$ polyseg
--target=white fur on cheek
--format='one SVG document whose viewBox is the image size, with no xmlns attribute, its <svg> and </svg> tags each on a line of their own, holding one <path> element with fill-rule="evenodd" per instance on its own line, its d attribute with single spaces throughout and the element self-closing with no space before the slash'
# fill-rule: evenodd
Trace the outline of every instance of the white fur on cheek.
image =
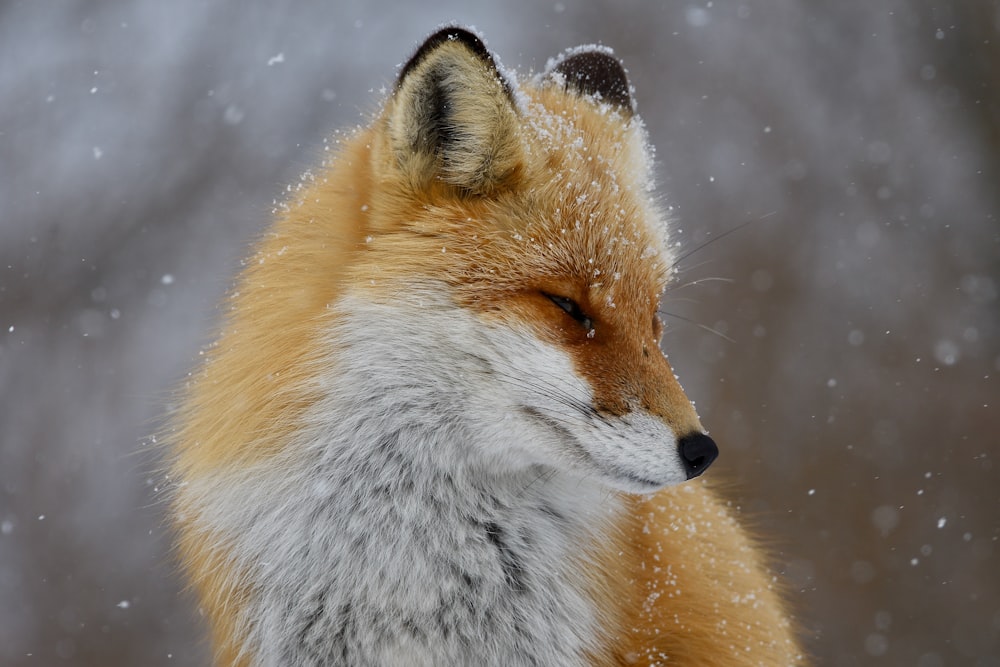
<svg viewBox="0 0 1000 667">
<path fill-rule="evenodd" d="M 498 323 L 487 324 L 436 295 L 447 293 L 443 287 L 413 292 L 406 306 L 383 306 L 359 299 L 344 301 L 353 323 L 346 320 L 337 341 L 365 332 L 351 347 L 368 351 L 357 357 L 369 365 L 359 371 L 381 387 L 393 386 L 393 397 L 400 403 L 432 401 L 426 408 L 448 413 L 472 432 L 469 444 L 500 467 L 518 469 L 533 464 L 552 466 L 570 473 L 597 477 L 610 487 L 629 492 L 646 493 L 687 480 L 673 431 L 661 420 L 639 411 L 620 417 L 598 414 L 593 408 L 593 393 L 588 383 L 575 372 L 568 356 L 560 348 L 542 342 L 525 327 L 520 329 Z"/>
<path fill-rule="evenodd" d="M 610 486 L 627 492 L 648 493 L 664 486 L 681 483 L 687 479 L 677 448 L 677 437 L 663 421 L 641 411 L 620 417 L 598 414 L 593 408 L 593 393 L 586 381 L 576 374 L 568 356 L 558 348 L 542 342 L 527 330 L 495 325 L 487 329 L 492 372 L 483 387 L 472 393 L 469 409 L 482 415 L 484 440 L 518 453 L 535 462 L 558 466 L 587 475 L 595 475 Z M 489 419 L 497 414 L 504 415 L 502 422 Z M 486 431 L 487 426 L 495 426 L 496 430 Z"/>
<path fill-rule="evenodd" d="M 425 295 L 417 291 L 409 299 L 409 307 L 379 305 L 366 300 L 350 298 L 343 303 L 351 314 L 337 334 L 339 344 L 355 336 L 350 346 L 364 367 L 356 370 L 382 389 L 392 387 L 392 398 L 401 405 L 416 405 L 447 414 L 472 432 L 469 444 L 497 465 L 515 469 L 538 463 L 601 479 L 607 485 L 628 492 L 647 493 L 688 479 L 677 449 L 676 434 L 661 420 L 640 411 L 620 417 L 596 414 L 591 387 L 574 370 L 569 357 L 559 349 L 540 340 L 527 329 L 485 323 L 436 296 L 447 290 L 430 288 Z"/>
</svg>

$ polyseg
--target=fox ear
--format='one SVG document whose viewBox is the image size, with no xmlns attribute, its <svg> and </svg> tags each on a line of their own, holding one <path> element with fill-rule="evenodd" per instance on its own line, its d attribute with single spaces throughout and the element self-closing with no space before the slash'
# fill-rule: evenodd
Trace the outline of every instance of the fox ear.
<svg viewBox="0 0 1000 667">
<path fill-rule="evenodd" d="M 521 161 L 518 115 L 513 90 L 501 73 L 494 58 L 477 36 L 461 28 L 448 27 L 429 37 L 402 69 L 395 88 L 388 119 L 391 142 L 399 164 L 415 184 L 425 185 L 429 179 L 437 178 L 471 193 L 486 193 L 499 187 L 515 173 Z"/>
<path fill-rule="evenodd" d="M 578 94 L 593 97 L 599 101 L 613 105 L 627 116 L 633 115 L 635 111 L 635 103 L 625 69 L 609 48 L 597 46 L 571 48 L 560 57 L 549 62 L 545 77 L 562 84 L 565 88 Z"/>
</svg>

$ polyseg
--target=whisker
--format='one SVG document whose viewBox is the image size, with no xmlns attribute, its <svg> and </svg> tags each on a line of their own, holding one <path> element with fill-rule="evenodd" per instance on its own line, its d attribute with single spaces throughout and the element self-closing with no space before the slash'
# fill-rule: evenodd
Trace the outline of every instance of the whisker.
<svg viewBox="0 0 1000 667">
<path fill-rule="evenodd" d="M 743 222 L 705 241 L 677 257 L 669 268 L 673 272 L 679 272 L 678 267 L 683 261 L 714 243 L 752 224 L 766 219 L 776 215 L 777 211 L 772 211 L 757 217 Z M 732 343 L 736 341 L 718 330 L 683 316 L 663 310 L 658 310 L 658 315 L 670 317 L 693 325 Z M 666 292 L 670 293 L 685 288 L 702 284 L 708 282 L 719 282 L 732 283 L 734 279 L 715 276 L 697 279 L 678 285 L 668 285 Z M 701 263 L 682 269 L 685 273 L 708 262 Z M 679 301 L 672 298 L 671 301 Z"/>
<path fill-rule="evenodd" d="M 545 419 L 548 421 L 554 422 L 567 428 L 579 428 L 580 422 L 572 419 L 566 416 L 555 414 L 545 413 Z"/>
<path fill-rule="evenodd" d="M 555 384 L 542 381 L 538 377 L 527 380 L 523 377 L 509 374 L 501 370 L 494 368 L 494 373 L 502 380 L 511 385 L 529 389 L 540 394 L 553 398 L 570 408 L 589 417 L 596 418 L 606 422 L 606 418 L 602 415 L 590 404 L 577 398 Z M 553 380 L 561 380 L 557 376 L 553 376 Z"/>
<path fill-rule="evenodd" d="M 669 286 L 667 291 L 673 291 L 693 286 L 696 286 L 708 282 L 714 282 L 735 283 L 734 279 L 722 277 L 706 277 L 693 280 L 683 284 Z"/>
<path fill-rule="evenodd" d="M 710 259 L 706 259 L 700 262 L 682 267 L 672 266 L 671 269 L 672 275 L 690 274 L 692 272 L 702 267 L 712 264 L 714 260 Z"/>
<path fill-rule="evenodd" d="M 673 304 L 681 303 L 694 304 L 699 304 L 703 302 L 698 299 L 691 297 L 670 297 L 670 303 Z"/>
<path fill-rule="evenodd" d="M 670 269 L 674 268 L 687 258 L 716 242 L 744 228 L 749 225 L 766 219 L 775 215 L 778 211 L 772 211 L 755 218 L 747 220 L 724 232 L 707 240 L 682 254 L 671 264 Z"/>
<path fill-rule="evenodd" d="M 719 331 L 696 321 L 673 313 L 661 310 L 657 314 L 668 316 L 696 326 L 699 328 L 716 335 L 731 343 L 737 343 L 734 339 Z"/>
<path fill-rule="evenodd" d="M 508 377 L 499 376 L 499 380 L 509 385 L 521 388 L 526 388 L 539 394 L 555 400 L 573 411 L 586 417 L 597 417 L 606 422 L 606 419 L 590 406 L 586 404 L 570 399 L 553 391 L 549 391 L 549 388 L 527 384 Z M 571 426 L 578 427 L 580 423 L 567 417 L 546 415 L 551 419 L 567 426 Z"/>
<path fill-rule="evenodd" d="M 559 470 L 555 468 L 548 469 L 544 469 L 527 484 L 521 490 L 518 494 L 519 497 L 523 497 L 534 485 L 540 482 L 545 483 L 549 482 L 554 477 Z"/>
<path fill-rule="evenodd" d="M 567 392 L 553 385 L 549 385 L 536 378 L 529 378 L 509 373 L 494 367 L 493 372 L 508 383 L 523 387 L 528 388 L 540 393 L 558 398 L 567 405 L 578 408 L 586 404 Z"/>
</svg>

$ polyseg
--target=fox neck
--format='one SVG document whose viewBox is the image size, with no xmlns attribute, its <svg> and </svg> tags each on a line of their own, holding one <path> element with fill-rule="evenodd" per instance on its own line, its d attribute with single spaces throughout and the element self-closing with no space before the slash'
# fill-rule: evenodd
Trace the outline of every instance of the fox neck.
<svg viewBox="0 0 1000 667">
<path fill-rule="evenodd" d="M 343 347 L 324 394 L 331 398 L 316 405 L 309 426 L 268 469 L 273 488 L 262 488 L 256 475 L 254 493 L 236 492 L 232 498 L 260 497 L 260 512 L 252 523 L 228 526 L 239 561 L 255 569 L 248 575 L 256 592 L 243 622 L 250 654 L 263 656 L 261 664 L 327 664 L 332 660 L 352 664 L 481 664 L 485 655 L 496 664 L 582 664 L 600 648 L 599 628 L 606 625 L 595 609 L 592 579 L 584 575 L 598 545 L 622 509 L 618 498 L 598 483 L 539 465 L 518 465 L 503 453 L 490 453 L 489 428 L 473 422 L 463 397 L 447 395 L 448 373 L 474 373 L 476 368 L 454 368 L 454 346 L 436 369 L 432 350 L 392 352 L 407 339 L 406 324 L 383 320 L 367 306 L 347 319 L 335 338 Z M 420 345 L 460 345 L 448 336 L 470 335 L 461 315 L 424 334 Z M 393 355 L 432 361 L 419 368 L 395 366 Z M 364 338 L 349 333 L 353 316 L 364 317 Z M 230 516 L 252 516 L 244 509 Z"/>
</svg>

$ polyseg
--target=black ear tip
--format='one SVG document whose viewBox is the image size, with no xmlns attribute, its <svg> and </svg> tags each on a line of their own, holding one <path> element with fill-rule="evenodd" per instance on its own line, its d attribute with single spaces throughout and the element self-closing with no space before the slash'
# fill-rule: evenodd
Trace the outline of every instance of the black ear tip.
<svg viewBox="0 0 1000 667">
<path fill-rule="evenodd" d="M 402 68 L 397 79 L 397 84 L 403 80 L 407 74 L 423 61 L 425 57 L 443 43 L 448 42 L 457 42 L 463 44 L 479 57 L 495 67 L 493 57 L 480 37 L 471 30 L 455 25 L 450 25 L 441 28 L 427 38 Z"/>
<path fill-rule="evenodd" d="M 634 103 L 626 72 L 620 61 L 607 50 L 596 47 L 575 49 L 553 65 L 549 71 L 557 73 L 564 78 L 566 87 L 581 94 L 594 96 L 629 113 L 634 113 Z"/>
</svg>

